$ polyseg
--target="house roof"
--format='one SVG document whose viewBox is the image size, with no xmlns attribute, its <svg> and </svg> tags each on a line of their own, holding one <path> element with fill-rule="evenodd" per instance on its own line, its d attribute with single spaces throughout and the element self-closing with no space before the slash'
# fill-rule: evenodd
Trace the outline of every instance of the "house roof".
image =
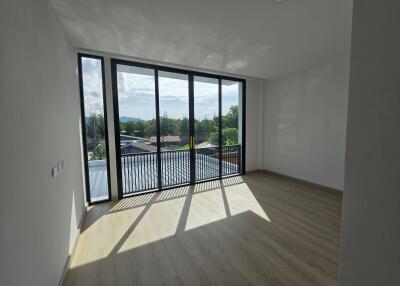
<svg viewBox="0 0 400 286">
<path fill-rule="evenodd" d="M 208 148 L 219 147 L 211 143 L 207 142 L 203 142 L 201 143 L 196 145 L 196 148 Z"/>
<path fill-rule="evenodd" d="M 165 142 L 172 143 L 181 142 L 181 140 L 180 136 L 174 136 L 169 135 L 165 136 L 161 136 L 160 139 L 161 142 Z M 157 142 L 157 137 L 155 136 L 151 136 L 149 140 L 150 143 L 152 144 L 156 144 Z"/>
<path fill-rule="evenodd" d="M 126 135 L 124 134 L 120 134 L 120 140 L 123 141 L 123 140 L 127 141 L 131 141 L 135 140 L 140 141 L 147 141 L 146 138 L 139 137 L 135 136 Z"/>
<path fill-rule="evenodd" d="M 156 147 L 152 145 L 139 142 L 134 142 L 125 145 L 121 145 L 121 150 L 125 149 L 129 147 L 134 147 L 134 148 L 142 150 L 146 152 L 156 152 L 157 150 L 157 148 Z"/>
</svg>

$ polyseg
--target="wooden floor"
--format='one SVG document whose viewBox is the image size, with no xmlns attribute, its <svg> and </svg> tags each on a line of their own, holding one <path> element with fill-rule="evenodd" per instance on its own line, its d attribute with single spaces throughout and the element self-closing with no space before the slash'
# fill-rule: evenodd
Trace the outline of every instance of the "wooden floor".
<svg viewBox="0 0 400 286">
<path fill-rule="evenodd" d="M 308 285 L 337 285 L 342 195 L 338 193 L 308 185 L 266 173 L 255 173 L 247 176 L 237 177 L 128 198 L 118 202 L 100 204 L 89 208 L 71 265 L 65 280 L 65 285 Z"/>
</svg>

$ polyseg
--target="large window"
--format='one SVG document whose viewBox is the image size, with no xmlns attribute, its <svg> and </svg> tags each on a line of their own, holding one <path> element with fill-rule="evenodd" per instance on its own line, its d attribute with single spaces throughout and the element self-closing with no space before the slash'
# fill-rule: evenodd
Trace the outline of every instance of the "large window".
<svg viewBox="0 0 400 286">
<path fill-rule="evenodd" d="M 244 121 L 245 99 L 245 81 L 237 78 L 123 60 L 111 59 L 111 88 L 114 119 L 116 167 L 119 199 L 131 195 L 209 180 L 244 173 L 245 137 Z M 107 129 L 104 61 L 102 57 L 86 55 L 79 55 L 79 63 L 85 164 L 88 202 L 93 203 L 110 199 L 110 173 Z"/>
<path fill-rule="evenodd" d="M 109 171 L 108 153 L 107 126 L 105 102 L 104 89 L 104 82 L 103 59 L 98 57 L 79 55 L 80 80 L 82 113 L 82 126 L 85 154 L 84 152 L 85 162 L 87 198 L 89 203 L 109 200 L 110 196 Z"/>
</svg>

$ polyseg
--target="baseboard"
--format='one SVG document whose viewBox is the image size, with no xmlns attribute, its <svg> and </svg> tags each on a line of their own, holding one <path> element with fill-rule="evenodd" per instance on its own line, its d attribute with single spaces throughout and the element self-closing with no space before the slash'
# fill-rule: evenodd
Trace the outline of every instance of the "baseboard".
<svg viewBox="0 0 400 286">
<path fill-rule="evenodd" d="M 71 257 L 74 256 L 77 246 L 77 242 L 79 238 L 84 220 L 85 216 L 86 216 L 87 206 L 85 206 L 83 213 L 78 225 L 78 230 L 73 246 L 71 254 L 68 255 L 63 271 L 58 284 L 60 286 L 64 285 L 64 281 L 68 270 L 69 270 L 71 263 Z"/>
<path fill-rule="evenodd" d="M 252 170 L 246 171 L 245 175 L 249 175 L 253 174 L 260 173 L 264 172 L 264 170 L 259 169 L 256 169 Z"/>
<path fill-rule="evenodd" d="M 301 179 L 287 175 L 272 171 L 265 169 L 261 170 L 257 170 L 253 172 L 256 173 L 264 173 L 275 176 L 279 177 L 299 183 L 313 187 L 314 187 L 325 190 L 338 195 L 343 195 L 343 191 L 341 190 L 326 186 L 312 182 Z"/>
</svg>

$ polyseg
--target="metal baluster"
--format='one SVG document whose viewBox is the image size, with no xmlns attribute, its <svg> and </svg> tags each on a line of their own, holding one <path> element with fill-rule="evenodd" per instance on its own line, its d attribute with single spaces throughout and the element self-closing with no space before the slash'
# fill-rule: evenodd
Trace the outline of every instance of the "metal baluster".
<svg viewBox="0 0 400 286">
<path fill-rule="evenodd" d="M 140 178 L 137 176 L 136 175 L 137 166 L 138 156 L 136 154 L 132 154 L 131 157 L 131 181 L 132 191 L 133 193 L 136 189 L 136 183 Z"/>
<path fill-rule="evenodd" d="M 129 160 L 130 156 L 129 154 L 127 157 L 126 155 L 126 166 L 125 164 L 126 171 L 126 175 L 125 179 L 126 183 L 126 193 L 129 193 L 130 189 L 129 182 L 130 184 L 130 173 L 129 173 L 130 171 L 129 164 L 132 162 Z"/>
<path fill-rule="evenodd" d="M 121 157 L 123 158 L 123 166 L 122 164 L 124 177 L 123 180 L 124 178 L 124 188 L 123 193 L 126 193 L 126 168 L 125 170 L 126 162 L 126 156 Z"/>
<path fill-rule="evenodd" d="M 165 155 L 165 170 L 164 168 L 165 176 L 165 183 L 167 187 L 169 184 L 169 178 L 168 174 L 169 168 L 169 162 L 168 160 L 169 156 L 168 152 L 165 152 L 164 157 Z"/>
<path fill-rule="evenodd" d="M 147 189 L 147 185 L 146 172 L 146 155 L 144 154 L 142 154 L 143 170 L 143 179 L 142 177 L 143 183 L 143 188 L 144 190 Z"/>
<path fill-rule="evenodd" d="M 148 188 L 148 182 L 149 184 L 148 179 L 148 157 L 146 153 L 143 155 L 144 163 L 145 179 L 145 187 L 147 191 Z"/>
<path fill-rule="evenodd" d="M 169 185 L 172 185 L 173 184 L 172 179 L 172 175 L 171 177 L 172 173 L 171 172 L 172 168 L 171 163 L 172 165 L 171 156 L 172 152 L 168 152 L 169 160 L 168 158 L 169 166 L 168 170 L 169 172 L 168 177 L 169 181 Z"/>
<path fill-rule="evenodd" d="M 151 175 L 150 174 L 152 182 L 151 184 L 151 187 L 152 189 L 155 188 L 154 185 L 154 181 L 153 179 L 155 178 L 154 169 L 154 155 L 152 152 L 150 159 L 151 157 L 151 164 L 150 166 L 152 167 L 150 169 Z"/>
<path fill-rule="evenodd" d="M 156 180 L 154 182 L 154 186 L 156 189 L 157 185 L 158 179 L 158 174 L 159 176 L 157 169 L 157 163 L 158 161 L 157 154 L 153 154 L 154 163 L 153 168 L 154 176 Z"/>
<path fill-rule="evenodd" d="M 186 175 L 187 181 L 188 183 L 190 180 L 190 151 L 186 151 L 185 158 Z"/>
<path fill-rule="evenodd" d="M 145 186 L 144 177 L 145 179 L 144 166 L 144 159 L 143 155 L 139 156 L 141 157 L 140 160 L 140 167 L 141 165 L 140 171 L 141 173 L 140 174 L 142 175 L 141 184 L 142 191 L 146 188 Z"/>
<path fill-rule="evenodd" d="M 137 186 L 136 185 L 139 185 L 142 179 L 139 173 L 136 176 L 136 172 L 140 170 L 140 155 L 136 154 L 133 155 L 134 161 L 133 167 L 135 171 L 135 172 L 135 191 L 137 191 L 141 188 Z"/>
<path fill-rule="evenodd" d="M 149 165 L 148 161 L 149 157 L 147 153 L 145 154 L 146 162 L 145 166 L 146 174 L 146 189 L 149 189 L 149 174 L 148 163 Z"/>
<path fill-rule="evenodd" d="M 171 152 L 171 165 L 172 165 L 171 167 L 172 173 L 171 177 L 172 185 L 175 185 L 176 184 L 175 173 L 175 157 L 174 159 L 175 152 Z"/>
<path fill-rule="evenodd" d="M 204 179 L 204 154 L 203 156 L 202 151 L 198 151 L 200 152 L 196 152 L 198 153 L 199 160 L 200 166 L 199 164 L 200 170 L 200 175 L 199 180 Z"/>
<path fill-rule="evenodd" d="M 125 193 L 129 193 L 129 170 L 130 172 L 129 165 L 130 161 L 129 160 L 129 156 L 131 155 L 125 155 L 125 161 L 124 168 L 125 180 L 124 178 L 125 186 Z"/>
<path fill-rule="evenodd" d="M 153 167 L 154 179 L 155 177 L 154 185 L 155 189 L 157 187 L 158 177 L 159 173 L 158 175 L 157 168 L 157 163 L 158 161 L 157 154 L 153 154 L 153 158 L 154 162 Z"/>
<path fill-rule="evenodd" d="M 126 155 L 125 170 L 125 175 L 126 189 L 126 193 L 129 193 L 130 188 L 129 185 L 129 178 L 130 180 L 129 171 L 130 171 L 129 166 L 129 162 L 130 164 L 129 157 L 130 159 L 129 154 L 127 157 Z"/>
</svg>

